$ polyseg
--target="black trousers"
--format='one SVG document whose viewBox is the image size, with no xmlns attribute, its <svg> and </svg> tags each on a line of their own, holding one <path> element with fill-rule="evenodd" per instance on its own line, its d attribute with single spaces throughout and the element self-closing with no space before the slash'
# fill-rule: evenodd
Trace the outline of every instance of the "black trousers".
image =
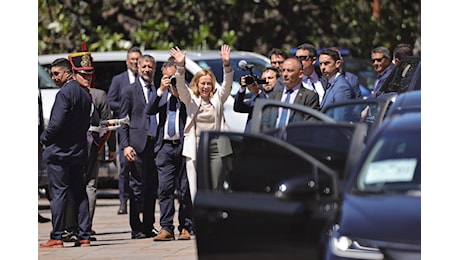
<svg viewBox="0 0 460 260">
<path fill-rule="evenodd" d="M 89 240 L 91 231 L 89 213 L 89 205 L 84 180 L 84 164 L 80 163 L 72 163 L 55 160 L 50 160 L 47 164 L 48 177 L 49 183 L 49 190 L 51 198 L 50 206 L 52 215 L 52 222 L 53 230 L 51 231 L 50 238 L 56 240 L 62 240 L 62 235 L 64 231 L 66 222 L 66 209 L 68 201 L 71 195 L 76 207 L 76 213 L 79 231 L 78 236 L 80 240 Z"/>
<path fill-rule="evenodd" d="M 130 193 L 129 216 L 132 236 L 142 233 L 149 236 L 153 230 L 155 206 L 155 201 L 157 197 L 158 181 L 158 175 L 155 163 L 154 145 L 155 141 L 149 138 L 143 152 L 137 154 L 135 162 L 130 162 L 131 166 L 131 172 L 129 180 Z M 142 212 L 142 219 L 140 215 Z"/>
</svg>

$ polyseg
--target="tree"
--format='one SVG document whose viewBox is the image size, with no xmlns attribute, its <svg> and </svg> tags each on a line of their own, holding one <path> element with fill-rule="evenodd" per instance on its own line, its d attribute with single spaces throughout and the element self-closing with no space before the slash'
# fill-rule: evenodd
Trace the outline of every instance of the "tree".
<svg viewBox="0 0 460 260">
<path fill-rule="evenodd" d="M 56 53 L 67 53 L 79 51 L 82 41 L 86 42 L 90 51 L 125 50 L 135 44 L 145 49 L 168 49 L 173 46 L 177 45 L 184 49 L 216 49 L 224 42 L 230 44 L 234 49 L 253 51 L 265 54 L 273 47 L 281 48 L 288 52 L 302 42 L 309 42 L 318 47 L 336 46 L 349 49 L 354 56 L 368 58 L 371 49 L 381 44 L 390 48 L 401 42 L 413 44 L 420 39 L 420 1 L 402 0 L 397 1 L 385 0 L 335 0 L 326 2 L 318 0 L 292 0 L 288 1 L 266 0 L 219 0 L 209 1 L 187 0 L 178 1 L 174 0 L 89 0 L 85 1 L 71 0 L 58 1 L 54 0 L 39 0 L 38 41 L 39 54 Z"/>
</svg>

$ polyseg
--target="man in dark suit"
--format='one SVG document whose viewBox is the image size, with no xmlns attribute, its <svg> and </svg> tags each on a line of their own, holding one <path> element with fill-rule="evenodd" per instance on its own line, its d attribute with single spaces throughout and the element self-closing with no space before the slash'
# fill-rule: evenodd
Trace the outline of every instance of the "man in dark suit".
<svg viewBox="0 0 460 260">
<path fill-rule="evenodd" d="M 48 126 L 40 136 L 41 143 L 46 146 L 43 157 L 47 165 L 49 186 L 51 198 L 52 228 L 49 240 L 45 243 L 41 243 L 39 247 L 63 247 L 62 235 L 65 228 L 65 218 L 66 206 L 68 197 L 72 196 L 76 206 L 76 213 L 79 228 L 78 239 L 74 246 L 89 246 L 91 230 L 88 210 L 89 206 L 84 181 L 84 167 L 88 159 L 87 140 L 87 133 L 90 123 L 90 118 L 92 110 L 92 103 L 89 89 L 92 80 L 93 66 L 90 52 L 80 52 L 69 55 L 69 60 L 72 64 L 73 80 L 67 81 L 56 95 Z"/>
<path fill-rule="evenodd" d="M 303 75 L 303 71 L 301 62 L 299 59 L 291 57 L 285 60 L 282 66 L 282 73 L 281 77 L 283 82 L 283 88 L 276 87 L 269 95 L 270 100 L 271 99 L 283 101 L 291 104 L 293 103 L 307 106 L 317 110 L 319 109 L 319 98 L 317 93 L 302 86 L 301 80 Z M 276 127 L 280 127 L 285 125 L 289 122 L 308 120 L 311 118 L 303 114 L 300 116 L 298 112 L 293 111 L 293 112 L 288 109 L 278 108 L 280 109 L 272 109 L 267 113 L 263 113 L 262 126 L 264 130 L 272 129 Z"/>
<path fill-rule="evenodd" d="M 156 99 L 148 103 L 146 109 L 146 113 L 150 115 L 154 115 L 158 114 L 159 121 L 158 134 L 158 140 L 155 147 L 156 159 L 155 160 L 158 172 L 159 186 L 158 199 L 161 213 L 160 220 L 161 229 L 158 234 L 152 239 L 155 241 L 169 241 L 174 240 L 174 226 L 173 221 L 175 214 L 175 191 L 177 186 L 179 193 L 179 208 L 178 217 L 179 223 L 178 230 L 180 234 L 178 240 L 189 240 L 192 226 L 192 216 L 193 212 L 188 180 L 185 169 L 185 158 L 182 154 L 184 132 L 184 128 L 187 116 L 185 104 L 180 101 L 178 91 L 174 82 L 171 82 L 171 77 L 177 72 L 173 58 L 163 64 L 162 71 L 162 79 L 158 90 Z"/>
<path fill-rule="evenodd" d="M 351 86 L 345 77 L 340 71 L 342 61 L 340 55 L 336 50 L 330 48 L 322 51 L 319 56 L 319 64 L 321 71 L 323 75 L 327 80 L 327 84 L 328 86 L 320 106 L 321 109 L 331 104 L 347 100 L 354 98 L 354 92 Z M 340 111 L 341 115 L 336 115 L 333 117 L 337 120 L 346 116 L 346 111 Z"/>
<path fill-rule="evenodd" d="M 371 51 L 371 60 L 374 70 L 377 74 L 377 78 L 374 84 L 374 88 L 370 96 L 372 98 L 376 97 L 384 83 L 394 69 L 396 65 L 392 63 L 392 56 L 390 51 L 387 47 L 383 46 L 378 46 Z"/>
<path fill-rule="evenodd" d="M 157 234 L 152 234 L 154 221 L 155 200 L 157 196 L 158 180 L 158 176 L 155 161 L 154 147 L 157 140 L 157 120 L 156 116 L 148 116 L 145 112 L 145 107 L 149 99 L 149 95 L 153 95 L 152 100 L 157 95 L 155 87 L 153 83 L 156 66 L 154 57 L 150 55 L 142 55 L 138 61 L 138 68 L 139 74 L 134 83 L 123 89 L 122 94 L 120 114 L 122 118 L 129 116 L 131 123 L 122 125 L 120 133 L 120 147 L 123 151 L 123 154 L 130 164 L 131 172 L 129 179 L 130 194 L 129 199 L 129 220 L 131 228 L 131 235 L 132 239 L 140 239 L 150 237 Z M 139 216 L 142 212 L 142 218 Z"/>
<path fill-rule="evenodd" d="M 120 118 L 121 96 L 123 88 L 127 87 L 134 82 L 138 72 L 137 63 L 142 54 L 140 49 L 137 47 L 131 47 L 128 51 L 126 60 L 127 70 L 113 77 L 108 92 L 108 98 L 111 109 L 112 109 L 114 118 Z M 120 168 L 118 184 L 119 184 L 119 195 L 120 205 L 117 214 L 127 214 L 127 201 L 129 197 L 129 193 L 128 192 L 129 186 L 128 182 L 130 169 L 125 157 L 123 155 L 123 151 L 120 147 L 119 158 Z M 120 137 L 119 135 L 120 131 L 117 131 L 118 135 L 118 144 L 120 141 Z"/>
</svg>

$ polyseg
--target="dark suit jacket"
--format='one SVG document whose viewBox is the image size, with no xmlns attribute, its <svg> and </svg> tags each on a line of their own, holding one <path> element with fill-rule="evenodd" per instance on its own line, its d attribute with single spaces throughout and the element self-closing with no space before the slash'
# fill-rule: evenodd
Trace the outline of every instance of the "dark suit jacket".
<svg viewBox="0 0 460 260">
<path fill-rule="evenodd" d="M 317 93 L 313 91 L 300 86 L 299 90 L 295 98 L 294 103 L 307 106 L 317 110 L 319 110 L 319 97 Z M 262 129 L 270 129 L 275 127 L 278 116 L 278 111 L 277 107 L 276 109 L 270 109 L 266 114 L 264 111 L 262 122 Z M 284 92 L 284 87 L 276 87 L 273 91 L 269 93 L 269 98 L 276 100 L 281 100 Z M 306 116 L 302 113 L 300 114 L 295 111 L 289 115 L 289 122 L 309 120 L 311 118 L 308 116 Z"/>
<path fill-rule="evenodd" d="M 91 100 L 89 93 L 74 80 L 71 80 L 64 84 L 56 95 L 55 101 L 52 108 L 48 127 L 42 133 L 40 137 L 40 142 L 46 146 L 43 157 L 45 161 L 54 160 L 73 162 L 79 162 L 86 163 L 88 154 L 87 145 L 87 132 L 90 124 Z"/>
<path fill-rule="evenodd" d="M 147 103 L 144 96 L 143 87 L 140 82 L 139 76 L 137 77 L 134 83 L 122 89 L 121 102 L 120 117 L 123 118 L 128 115 L 130 119 L 130 125 L 124 124 L 120 127 L 120 148 L 123 149 L 128 146 L 132 146 L 136 151 L 137 153 L 141 153 L 145 148 L 148 136 L 150 120 L 149 116 L 145 112 L 145 107 Z M 156 92 L 154 89 L 152 97 L 156 99 Z"/>
<path fill-rule="evenodd" d="M 339 102 L 351 99 L 353 94 L 352 95 L 353 91 L 351 86 L 344 76 L 342 72 L 341 74 L 337 76 L 331 86 L 327 88 L 322 101 L 321 104 L 321 109 L 332 103 Z"/>
<path fill-rule="evenodd" d="M 120 116 L 121 102 L 121 97 L 122 89 L 130 85 L 128 73 L 128 71 L 125 71 L 121 73 L 116 75 L 112 78 L 112 79 L 108 92 L 107 96 L 109 101 L 110 107 L 113 112 L 113 117 L 116 118 L 121 118 Z"/>
<path fill-rule="evenodd" d="M 160 96 L 156 95 L 152 95 L 152 98 L 146 106 L 145 109 L 145 114 L 150 115 L 159 114 L 158 130 L 157 132 L 158 136 L 154 151 L 156 153 L 160 150 L 163 145 L 164 131 L 166 125 L 168 102 L 166 102 L 160 106 L 160 102 L 163 95 L 168 95 L 167 90 Z M 186 109 L 185 105 L 181 100 L 180 104 L 179 117 L 179 128 L 180 144 L 179 146 L 182 151 L 184 137 L 184 128 L 187 117 Z"/>
<path fill-rule="evenodd" d="M 391 74 L 395 67 L 396 66 L 392 63 L 390 63 L 389 67 L 388 67 L 380 74 L 378 76 L 376 80 L 377 81 L 378 81 L 376 86 L 375 86 L 373 90 L 373 94 L 369 97 L 376 97 L 376 93 L 378 93 L 383 85 L 385 81 Z"/>
<path fill-rule="evenodd" d="M 239 90 L 235 96 L 234 106 L 233 108 L 235 112 L 246 113 L 248 113 L 247 121 L 246 123 L 245 132 L 249 132 L 252 118 L 252 112 L 255 102 L 257 98 L 261 98 L 263 99 L 268 98 L 268 95 L 262 89 L 262 92 L 256 95 L 253 94 L 249 100 L 244 100 L 245 96 L 245 92 L 240 92 Z"/>
<path fill-rule="evenodd" d="M 362 96 L 361 90 L 359 85 L 360 85 L 358 76 L 350 72 L 343 72 L 345 78 L 349 83 L 351 85 L 352 91 L 352 98 L 361 98 Z"/>
</svg>

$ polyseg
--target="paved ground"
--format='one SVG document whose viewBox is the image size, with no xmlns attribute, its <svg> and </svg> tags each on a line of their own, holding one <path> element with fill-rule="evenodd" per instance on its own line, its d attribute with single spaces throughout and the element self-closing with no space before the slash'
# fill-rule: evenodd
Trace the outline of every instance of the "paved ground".
<svg viewBox="0 0 460 260">
<path fill-rule="evenodd" d="M 131 239 L 130 229 L 128 219 L 128 215 L 117 215 L 118 205 L 118 200 L 116 196 L 116 191 L 105 190 L 101 190 L 98 194 L 97 204 L 95 212 L 93 227 L 97 234 L 95 236 L 98 241 L 92 241 L 90 247 L 73 247 L 72 243 L 64 243 L 64 248 L 40 248 L 38 244 L 48 240 L 51 227 L 51 223 L 38 223 L 38 239 L 37 243 L 38 253 L 38 259 L 43 260 L 49 260 L 54 259 L 58 260 L 77 259 L 111 260 L 126 259 L 132 260 L 149 259 L 188 260 L 198 260 L 197 253 L 195 235 L 188 241 L 182 241 L 178 240 L 163 242 L 155 242 L 150 238 L 139 240 L 135 240 Z M 40 214 L 45 217 L 51 218 L 48 199 L 39 199 L 38 205 Z M 157 205 L 156 210 L 156 220 L 159 221 L 159 209 Z M 177 214 L 175 220 L 175 225 L 177 228 Z M 160 228 L 159 224 L 155 224 L 156 229 Z M 176 229 L 176 239 L 179 235 Z"/>
</svg>

